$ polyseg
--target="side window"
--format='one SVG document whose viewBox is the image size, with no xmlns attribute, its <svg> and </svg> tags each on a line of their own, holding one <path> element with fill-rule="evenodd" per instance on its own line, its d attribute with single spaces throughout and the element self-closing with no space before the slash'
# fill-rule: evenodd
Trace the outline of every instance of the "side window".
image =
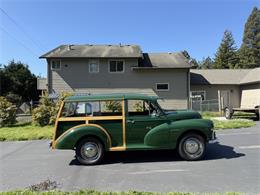
<svg viewBox="0 0 260 195">
<path fill-rule="evenodd" d="M 150 108 L 149 104 L 145 101 L 141 100 L 128 100 L 128 115 L 131 116 L 149 116 L 150 114 Z"/>
<path fill-rule="evenodd" d="M 109 61 L 109 72 L 112 73 L 123 73 L 124 71 L 124 61 L 120 60 L 113 60 Z"/>
<path fill-rule="evenodd" d="M 61 116 L 64 117 L 69 117 L 74 115 L 75 113 L 76 107 L 76 105 L 77 107 L 76 102 L 66 102 L 64 105 Z"/>
<path fill-rule="evenodd" d="M 104 116 L 121 116 L 122 114 L 122 101 L 116 100 L 112 100 L 110 101 L 100 101 L 100 107 L 101 115 Z"/>
<path fill-rule="evenodd" d="M 122 101 L 117 100 L 112 100 L 110 101 L 104 101 L 84 102 L 66 102 L 64 105 L 61 116 L 64 117 L 76 117 L 95 116 L 121 116 L 122 114 Z"/>
<path fill-rule="evenodd" d="M 190 98 L 193 100 L 198 100 L 203 101 L 201 100 L 206 100 L 206 92 L 204 91 L 191 91 L 190 94 Z"/>
<path fill-rule="evenodd" d="M 150 102 L 142 100 L 128 100 L 128 115 L 131 116 L 156 116 L 156 115 L 161 113 L 161 112 L 157 106 Z"/>
<path fill-rule="evenodd" d="M 61 68 L 61 61 L 59 60 L 51 60 L 51 69 L 54 70 L 60 70 Z"/>
<path fill-rule="evenodd" d="M 169 91 L 169 83 L 156 83 L 156 91 Z"/>
<path fill-rule="evenodd" d="M 99 71 L 99 61 L 97 60 L 89 60 L 89 73 L 98 73 Z"/>
</svg>

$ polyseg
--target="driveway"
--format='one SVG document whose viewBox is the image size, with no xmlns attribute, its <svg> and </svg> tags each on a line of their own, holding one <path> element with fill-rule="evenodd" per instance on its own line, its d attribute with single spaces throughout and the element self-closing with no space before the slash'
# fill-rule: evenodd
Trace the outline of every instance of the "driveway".
<svg viewBox="0 0 260 195">
<path fill-rule="evenodd" d="M 209 144 L 205 160 L 194 162 L 181 161 L 173 151 L 121 152 L 110 153 L 106 158 L 104 164 L 90 167 L 79 165 L 75 159 L 73 151 L 64 151 L 52 150 L 48 148 L 49 141 L 3 142 L 0 143 L 0 191 L 5 191 L 20 188 L 25 188 L 33 184 L 37 184 L 49 179 L 58 183 L 58 188 L 62 190 L 77 190 L 83 188 L 88 188 L 105 191 L 124 191 L 131 190 L 165 192 L 173 191 L 210 192 L 221 192 L 234 191 L 252 193 L 260 193 L 260 122 L 257 122 L 257 126 L 251 128 L 231 130 L 221 130 L 217 132 L 219 143 Z"/>
</svg>

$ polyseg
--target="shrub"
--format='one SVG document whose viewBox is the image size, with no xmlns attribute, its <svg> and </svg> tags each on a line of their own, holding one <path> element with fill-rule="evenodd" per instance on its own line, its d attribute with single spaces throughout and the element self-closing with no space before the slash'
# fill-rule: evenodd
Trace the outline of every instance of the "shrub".
<svg viewBox="0 0 260 195">
<path fill-rule="evenodd" d="M 13 104 L 17 105 L 15 106 L 20 106 L 20 105 L 22 102 L 22 97 L 18 95 L 11 92 L 10 92 L 6 94 L 5 97 L 7 100 Z"/>
<path fill-rule="evenodd" d="M 16 107 L 11 104 L 13 103 L 11 103 L 5 98 L 1 96 L 0 97 L 0 126 L 5 126 L 13 124 L 16 122 Z"/>
<path fill-rule="evenodd" d="M 57 102 L 52 101 L 48 96 L 47 94 L 41 96 L 39 103 L 40 102 L 39 106 L 32 110 L 32 119 L 35 124 L 42 126 L 49 125 L 53 125 L 55 122 L 58 111 L 62 101 L 68 96 L 71 95 L 68 93 L 62 93 L 59 98 Z"/>
</svg>

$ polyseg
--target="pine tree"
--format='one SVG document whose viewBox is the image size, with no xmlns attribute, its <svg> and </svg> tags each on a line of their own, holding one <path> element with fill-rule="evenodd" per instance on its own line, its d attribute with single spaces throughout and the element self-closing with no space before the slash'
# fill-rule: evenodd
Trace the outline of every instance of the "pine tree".
<svg viewBox="0 0 260 195">
<path fill-rule="evenodd" d="M 260 65 L 260 10 L 256 7 L 254 7 L 245 25 L 244 30 L 243 41 L 241 46 L 239 50 L 239 55 L 240 61 L 237 67 L 242 68 L 250 68 L 259 67 Z"/>
<path fill-rule="evenodd" d="M 198 69 L 212 69 L 214 66 L 214 62 L 209 56 L 207 58 L 203 58 L 203 59 L 200 63 L 199 61 L 199 65 Z"/>
<path fill-rule="evenodd" d="M 238 62 L 237 49 L 235 45 L 235 42 L 232 34 L 231 31 L 226 30 L 223 37 L 220 45 L 215 55 L 215 59 L 214 68 L 221 69 L 231 69 L 235 67 L 235 66 Z"/>
</svg>

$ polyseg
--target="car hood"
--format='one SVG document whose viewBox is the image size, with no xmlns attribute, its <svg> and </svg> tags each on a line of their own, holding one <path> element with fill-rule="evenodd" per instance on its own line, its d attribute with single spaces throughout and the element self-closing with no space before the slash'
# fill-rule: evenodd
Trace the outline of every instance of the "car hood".
<svg viewBox="0 0 260 195">
<path fill-rule="evenodd" d="M 200 119 L 202 118 L 200 114 L 200 113 L 197 112 L 192 110 L 167 110 L 163 111 L 165 112 L 167 118 L 171 120 L 177 120 L 194 119 Z"/>
</svg>

